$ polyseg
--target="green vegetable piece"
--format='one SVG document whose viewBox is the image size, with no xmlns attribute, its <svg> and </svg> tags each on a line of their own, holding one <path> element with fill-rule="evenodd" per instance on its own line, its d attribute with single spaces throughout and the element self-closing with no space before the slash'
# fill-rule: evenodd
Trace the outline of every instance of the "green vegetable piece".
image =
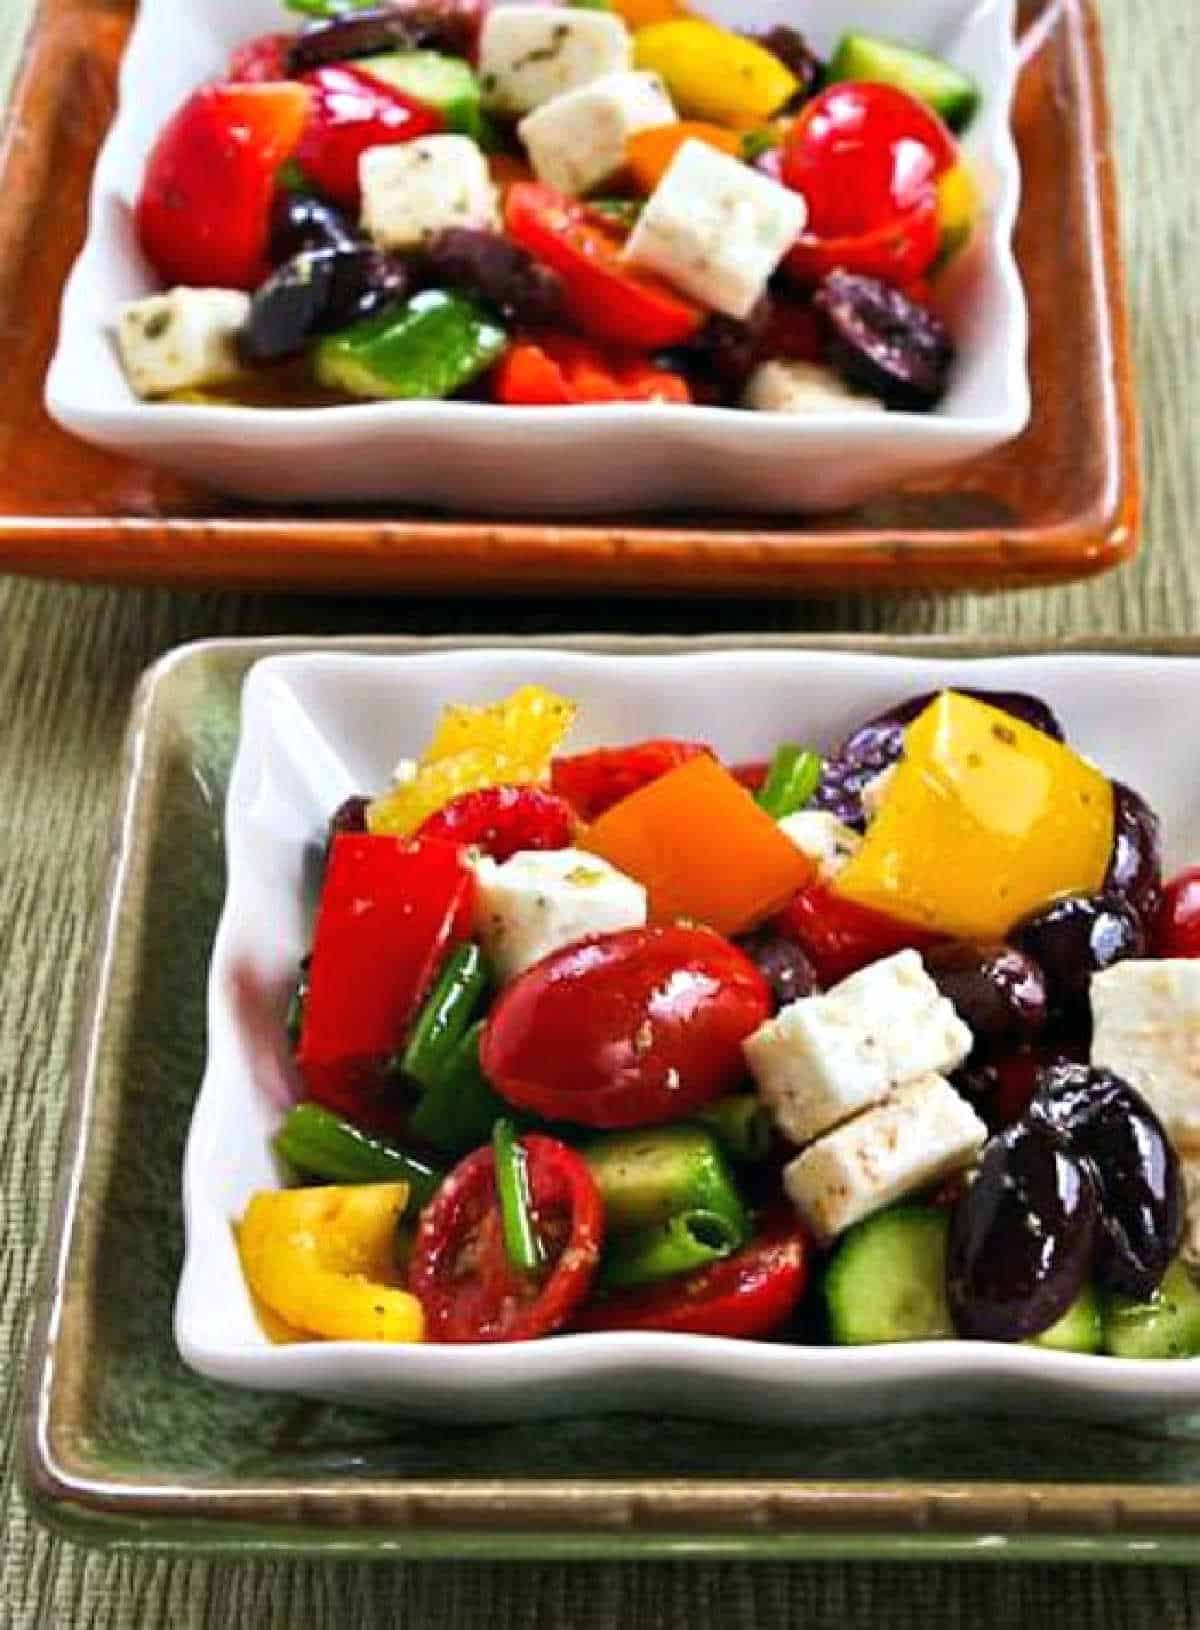
<svg viewBox="0 0 1200 1630">
<path fill-rule="evenodd" d="M 938 1209 L 901 1206 L 870 1217 L 847 1232 L 825 1270 L 824 1288 L 831 1338 L 835 1344 L 854 1345 L 948 1339 L 955 1335 L 946 1296 L 946 1254 L 950 1214 Z"/>
<path fill-rule="evenodd" d="M 645 201 L 640 199 L 603 196 L 587 200 L 588 208 L 620 226 L 631 230 L 637 223 L 644 209 Z"/>
<path fill-rule="evenodd" d="M 781 137 L 779 132 L 770 126 L 746 132 L 742 138 L 742 158 L 745 163 L 752 164 L 765 153 L 771 151 L 781 145 Z"/>
<path fill-rule="evenodd" d="M 473 941 L 456 948 L 447 960 L 412 1029 L 402 1062 L 403 1072 L 428 1090 L 445 1074 L 463 1038 L 476 1015 L 489 983 L 489 974 L 481 949 Z"/>
<path fill-rule="evenodd" d="M 526 1156 L 510 1120 L 502 1118 L 495 1122 L 492 1138 L 496 1185 L 506 1250 L 511 1264 L 521 1272 L 534 1273 L 543 1263 L 542 1247 L 534 1223 Z"/>
<path fill-rule="evenodd" d="M 1102 1347 L 1102 1323 L 1100 1299 L 1092 1286 L 1086 1284 L 1076 1299 L 1059 1320 L 1047 1330 L 1029 1340 L 1026 1344 L 1054 1350 L 1092 1354 L 1099 1353 Z"/>
<path fill-rule="evenodd" d="M 730 1255 L 745 1243 L 746 1237 L 727 1216 L 701 1209 L 693 1209 L 679 1214 L 656 1226 L 620 1235 L 609 1243 L 601 1268 L 601 1283 L 610 1288 L 630 1288 L 671 1278 L 709 1265 Z"/>
<path fill-rule="evenodd" d="M 362 63 L 365 72 L 441 113 L 447 130 L 479 141 L 483 133 L 480 84 L 468 61 L 428 49 L 377 54 Z"/>
<path fill-rule="evenodd" d="M 1111 1293 L 1104 1298 L 1103 1316 L 1104 1351 L 1115 1357 L 1138 1359 L 1174 1359 L 1200 1356 L 1200 1289 L 1185 1263 L 1178 1258 L 1168 1270 L 1159 1289 L 1148 1302 L 1140 1303 Z"/>
<path fill-rule="evenodd" d="M 379 0 L 283 0 L 285 9 L 311 18 L 334 19 L 345 13 L 367 8 L 377 4 Z"/>
<path fill-rule="evenodd" d="M 713 1133 L 703 1127 L 679 1123 L 665 1127 L 608 1134 L 588 1143 L 583 1153 L 602 1196 L 607 1234 L 659 1228 L 684 1212 L 720 1216 L 740 1239 L 749 1236 L 749 1222 L 729 1166 Z"/>
<path fill-rule="evenodd" d="M 695 1118 L 712 1132 L 728 1157 L 739 1164 L 754 1164 L 764 1161 L 770 1153 L 773 1141 L 772 1121 L 769 1113 L 759 1099 L 751 1093 L 739 1093 L 719 1100 L 697 1112 Z"/>
<path fill-rule="evenodd" d="M 496 1120 L 508 1114 L 508 1107 L 494 1092 L 483 1075 L 479 1063 L 479 1044 L 483 1023 L 479 1020 L 463 1037 L 441 1077 L 428 1088 L 410 1116 L 409 1127 L 412 1135 L 444 1156 L 453 1159 L 487 1144 Z"/>
<path fill-rule="evenodd" d="M 508 341 L 505 332 L 468 299 L 437 290 L 424 290 L 400 307 L 387 309 L 319 342 L 312 355 L 318 383 L 363 398 L 438 399 L 452 395 L 497 361 Z"/>
<path fill-rule="evenodd" d="M 775 819 L 782 819 L 803 809 L 812 799 L 820 782 L 823 766 L 822 756 L 812 751 L 787 743 L 776 751 L 764 783 L 757 795 L 758 804 Z"/>
<path fill-rule="evenodd" d="M 841 39 L 830 62 L 827 83 L 854 80 L 889 84 L 932 107 L 954 131 L 962 131 L 978 111 L 981 99 L 979 88 L 972 79 L 938 57 L 889 40 L 861 33 L 848 33 Z"/>
<path fill-rule="evenodd" d="M 312 183 L 295 159 L 287 159 L 276 172 L 276 185 L 280 191 L 307 193 L 314 190 Z"/>
<path fill-rule="evenodd" d="M 443 1177 L 437 1169 L 315 1104 L 305 1102 L 292 1110 L 276 1135 L 273 1145 L 280 1156 L 300 1173 L 336 1184 L 364 1184 L 380 1182 L 406 1182 L 410 1189 L 410 1209 L 426 1204 Z"/>
</svg>

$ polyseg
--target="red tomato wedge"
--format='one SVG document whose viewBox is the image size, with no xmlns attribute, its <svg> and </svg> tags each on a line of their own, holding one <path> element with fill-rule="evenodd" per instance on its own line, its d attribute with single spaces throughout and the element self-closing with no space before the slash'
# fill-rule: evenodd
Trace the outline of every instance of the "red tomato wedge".
<svg viewBox="0 0 1200 1630">
<path fill-rule="evenodd" d="M 640 354 L 618 353 L 568 335 L 542 335 L 536 343 L 526 342 L 512 345 L 493 373 L 493 397 L 502 404 L 520 406 L 577 405 L 588 403 L 656 401 L 691 403 L 691 390 L 683 375 L 656 366 Z"/>
<path fill-rule="evenodd" d="M 555 790 L 572 804 L 582 819 L 589 822 L 646 785 L 693 758 L 712 752 L 704 743 L 659 739 L 618 748 L 608 748 L 554 759 L 551 766 L 551 781 Z"/>
<path fill-rule="evenodd" d="M 409 1288 L 423 1305 L 429 1340 L 453 1343 L 516 1342 L 550 1334 L 563 1327 L 590 1291 L 603 1241 L 603 1204 L 593 1176 L 582 1157 L 555 1139 L 532 1134 L 521 1139 L 526 1158 L 534 1227 L 548 1258 L 547 1266 L 537 1274 L 525 1274 L 512 1266 L 506 1253 L 496 1187 L 494 1156 L 490 1147 L 475 1151 L 450 1173 L 422 1214 L 408 1270 Z"/>
<path fill-rule="evenodd" d="M 309 92 L 296 83 L 224 84 L 203 87 L 185 102 L 160 133 L 148 159 L 135 212 L 136 229 L 142 249 L 165 283 L 253 290 L 268 274 L 266 251 L 270 208 L 280 165 L 293 155 L 309 113 Z"/>
<path fill-rule="evenodd" d="M 419 838 L 432 838 L 480 849 L 501 863 L 517 852 L 560 850 L 570 846 L 576 822 L 571 805 L 554 793 L 533 785 L 487 787 L 460 795 L 427 819 L 415 834 Z"/>
<path fill-rule="evenodd" d="M 505 222 L 510 237 L 559 274 L 565 282 L 569 315 L 585 334 L 635 350 L 652 351 L 679 345 L 696 333 L 705 319 L 705 312 L 658 280 L 628 267 L 620 258 L 621 236 L 608 230 L 585 206 L 547 186 L 520 182 L 509 189 L 505 202 Z"/>
<path fill-rule="evenodd" d="M 869 964 L 909 948 L 924 950 L 939 942 L 937 935 L 842 898 L 818 881 L 798 891 L 776 920 L 776 930 L 785 938 L 795 941 L 809 957 L 823 986 L 829 987 Z"/>
<path fill-rule="evenodd" d="M 347 65 L 321 67 L 301 77 L 312 94 L 312 111 L 295 156 L 301 169 L 323 194 L 349 210 L 356 210 L 360 201 L 359 160 L 367 149 L 410 141 L 442 130 L 445 124 L 439 111 L 374 78 L 363 68 Z"/>
<path fill-rule="evenodd" d="M 571 1325 L 577 1331 L 646 1330 L 753 1339 L 771 1335 L 793 1314 L 807 1286 L 810 1243 L 797 1219 L 780 1212 L 749 1245 L 723 1261 L 667 1281 L 620 1293 L 587 1307 Z"/>
<path fill-rule="evenodd" d="M 1167 884 L 1154 936 L 1153 955 L 1162 958 L 1200 958 L 1200 866 L 1183 872 Z"/>
</svg>

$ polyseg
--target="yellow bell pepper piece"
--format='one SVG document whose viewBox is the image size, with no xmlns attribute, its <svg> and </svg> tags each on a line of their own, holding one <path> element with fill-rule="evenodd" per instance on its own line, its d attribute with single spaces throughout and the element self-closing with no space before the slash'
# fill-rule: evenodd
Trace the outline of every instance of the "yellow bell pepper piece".
<svg viewBox="0 0 1200 1630">
<path fill-rule="evenodd" d="M 1112 783 L 1069 748 L 997 709 L 956 693 L 946 691 L 906 731 L 904 754 L 859 850 L 838 876 L 835 891 L 844 898 L 948 936 L 966 939 L 999 939 L 1025 914 L 1064 894 L 1095 892 L 1102 884 L 1111 857 L 1114 829 Z"/>
<path fill-rule="evenodd" d="M 369 831 L 402 836 L 414 831 L 423 821 L 458 795 L 493 785 L 527 783 L 545 778 L 552 755 L 574 722 L 576 705 L 542 687 L 533 685 L 520 688 L 502 702 L 480 707 L 456 705 L 445 708 L 413 780 L 401 783 L 371 803 L 366 814 Z"/>
<path fill-rule="evenodd" d="M 681 117 L 704 120 L 743 129 L 767 122 L 799 89 L 797 80 L 781 61 L 758 44 L 700 19 L 684 19 L 655 24 L 639 30 L 634 37 L 635 67 L 658 73 L 664 80 Z"/>
<path fill-rule="evenodd" d="M 965 248 L 973 233 L 981 212 L 982 203 L 979 183 L 969 163 L 964 159 L 942 175 L 937 184 L 939 225 L 940 229 L 940 258 L 944 262 Z"/>
<path fill-rule="evenodd" d="M 417 1343 L 423 1338 L 424 1322 L 420 1302 L 401 1287 L 401 1276 L 395 1262 L 395 1233 L 409 1196 L 406 1184 L 377 1184 L 348 1187 L 333 1186 L 261 1192 L 252 1197 L 238 1232 L 240 1254 L 250 1291 L 287 1326 L 327 1339 Z"/>
</svg>

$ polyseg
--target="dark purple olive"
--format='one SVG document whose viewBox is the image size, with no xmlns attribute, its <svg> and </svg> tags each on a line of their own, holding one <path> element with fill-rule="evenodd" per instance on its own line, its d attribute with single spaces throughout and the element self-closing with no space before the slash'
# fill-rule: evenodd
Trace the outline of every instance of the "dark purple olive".
<svg viewBox="0 0 1200 1630">
<path fill-rule="evenodd" d="M 821 84 L 825 73 L 825 65 L 800 32 L 786 25 L 778 25 L 760 32 L 746 32 L 745 37 L 753 41 L 778 59 L 791 72 L 798 82 L 798 90 L 777 110 L 777 114 L 789 114 L 796 111 L 813 96 Z"/>
<path fill-rule="evenodd" d="M 742 395 L 747 381 L 762 357 L 764 340 L 771 309 L 769 298 L 762 298 L 743 322 L 722 314 L 711 316 L 693 339 L 675 353 L 678 364 L 689 376 L 698 375 L 712 382 L 721 399 L 735 403 Z"/>
<path fill-rule="evenodd" d="M 471 55 L 477 39 L 481 12 L 480 0 L 402 0 L 396 4 L 354 10 L 309 24 L 294 41 L 288 55 L 288 72 L 297 75 L 327 65 L 391 51 L 430 49 L 457 56 Z"/>
<path fill-rule="evenodd" d="M 924 953 L 925 967 L 943 995 L 948 998 L 975 1038 L 976 1048 L 996 1050 L 1033 1041 L 1045 1027 L 1047 1008 L 1046 988 L 1041 969 L 1027 955 L 1005 944 L 976 945 L 964 942 L 952 942 L 933 947 Z"/>
<path fill-rule="evenodd" d="M 1010 942 L 1037 963 L 1044 973 L 1051 1022 L 1084 1032 L 1090 1027 L 1089 986 L 1093 975 L 1124 960 L 1144 955 L 1147 938 L 1140 917 L 1126 902 L 1101 894 L 1064 897 L 1025 917 L 1010 933 Z"/>
<path fill-rule="evenodd" d="M 1122 783 L 1114 782 L 1114 841 L 1113 854 L 1104 884 L 1104 891 L 1125 900 L 1139 915 L 1148 932 L 1154 924 L 1162 904 L 1163 888 L 1160 824 L 1157 817 L 1140 795 Z"/>
<path fill-rule="evenodd" d="M 552 327 L 562 322 L 565 314 L 565 288 L 559 275 L 536 260 L 527 250 L 497 233 L 466 228 L 452 228 L 438 235 L 421 257 L 420 275 L 434 285 L 478 296 L 507 321 L 536 326 Z"/>
<path fill-rule="evenodd" d="M 892 409 L 928 412 L 944 395 L 955 353 L 948 330 L 936 313 L 915 303 L 898 289 L 874 278 L 835 269 L 824 277 L 812 299 L 824 322 L 827 360 L 849 384 L 879 398 Z"/>
<path fill-rule="evenodd" d="M 364 834 L 368 831 L 367 814 L 371 801 L 368 797 L 355 795 L 347 798 L 334 812 L 329 821 L 326 842 L 326 853 L 331 848 L 335 838 L 342 835 Z"/>
<path fill-rule="evenodd" d="M 270 220 L 269 254 L 272 265 L 278 266 L 300 254 L 312 250 L 353 248 L 363 241 L 361 235 L 346 216 L 332 204 L 315 195 L 282 190 L 275 197 Z"/>
<path fill-rule="evenodd" d="M 1157 1115 L 1143 1097 L 1119 1075 L 1085 1065 L 1063 1063 L 1044 1072 L 1030 1110 L 1030 1119 L 1048 1126 L 1074 1155 L 1087 1159 L 1094 1168 L 1100 1197 L 1100 1230 L 1096 1260 L 1096 1277 L 1105 1287 L 1143 1302 L 1154 1293 L 1179 1249 L 1185 1221 L 1183 1188 L 1178 1158 Z"/>
<path fill-rule="evenodd" d="M 276 360 L 302 352 L 315 336 L 344 328 L 403 298 L 408 280 L 403 263 L 363 244 L 345 248 L 312 250 L 299 254 L 279 267 L 255 293 L 239 343 L 244 358 L 251 363 Z"/>
<path fill-rule="evenodd" d="M 947 1257 L 947 1290 L 950 1309 L 958 1333 L 965 1338 L 1013 1342 L 1040 1334 L 1058 1321 L 1074 1301 L 1090 1272 L 1098 1222 L 1097 1189 L 1088 1163 L 1069 1154 L 1048 1127 L 1023 1121 L 989 1141 L 978 1172 L 952 1214 Z"/>
<path fill-rule="evenodd" d="M 736 942 L 764 976 L 772 992 L 777 1010 L 799 999 L 817 994 L 820 988 L 815 969 L 806 954 L 793 942 L 765 928 L 738 938 Z"/>
<path fill-rule="evenodd" d="M 1041 1047 L 1023 1047 L 994 1053 L 976 1052 L 952 1077 L 953 1086 L 971 1103 L 992 1132 L 998 1132 L 1020 1120 L 1025 1115 L 1047 1067 L 1054 1062 L 1071 1062 L 1061 1054 L 1049 1052 Z"/>
</svg>

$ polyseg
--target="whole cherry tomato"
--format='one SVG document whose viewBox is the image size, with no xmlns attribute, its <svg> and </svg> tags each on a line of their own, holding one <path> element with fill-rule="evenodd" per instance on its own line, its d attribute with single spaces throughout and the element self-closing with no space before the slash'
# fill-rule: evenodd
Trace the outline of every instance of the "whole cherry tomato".
<svg viewBox="0 0 1200 1630">
<path fill-rule="evenodd" d="M 302 76 L 301 83 L 309 88 L 313 109 L 294 157 L 303 172 L 325 196 L 347 209 L 356 210 L 360 201 L 359 158 L 369 148 L 410 141 L 443 130 L 445 121 L 437 110 L 372 77 L 365 69 L 346 64 L 320 68 Z"/>
<path fill-rule="evenodd" d="M 279 166 L 294 153 L 309 112 L 309 91 L 295 83 L 206 85 L 187 100 L 162 130 L 149 155 L 134 215 L 140 246 L 165 283 L 253 289 L 266 277 L 269 216 Z"/>
<path fill-rule="evenodd" d="M 497 1195 L 494 1157 L 490 1147 L 475 1151 L 450 1172 L 422 1214 L 408 1270 L 409 1288 L 423 1305 L 429 1340 L 457 1343 L 517 1341 L 547 1335 L 562 1327 L 587 1295 L 598 1264 L 603 1240 L 603 1204 L 594 1179 L 583 1157 L 554 1139 L 531 1134 L 521 1139 L 526 1157 L 533 1223 L 547 1261 L 536 1275 L 516 1270 L 507 1257 Z"/>
<path fill-rule="evenodd" d="M 554 759 L 551 766 L 551 782 L 554 789 L 571 803 L 583 820 L 591 821 L 641 788 L 695 757 L 712 752 L 704 743 L 661 739 L 651 740 L 625 747 L 605 749 Z"/>
<path fill-rule="evenodd" d="M 480 849 L 501 863 L 517 852 L 535 850 L 559 850 L 570 847 L 576 820 L 571 805 L 554 793 L 534 785 L 492 786 L 460 795 L 427 819 L 416 832 L 417 838 L 434 838 Z"/>
<path fill-rule="evenodd" d="M 230 60 L 226 78 L 231 81 L 245 83 L 264 83 L 288 80 L 287 56 L 294 37 L 285 33 L 270 33 L 250 39 L 237 48 Z"/>
<path fill-rule="evenodd" d="M 483 1072 L 500 1095 L 515 1106 L 550 1119 L 609 1129 L 655 1124 L 682 1118 L 737 1085 L 744 1073 L 741 1043 L 774 1011 L 766 979 L 744 953 L 710 929 L 677 925 L 596 936 L 553 953 L 512 981 L 493 1008 L 484 1028 L 480 1056 Z"/>
<path fill-rule="evenodd" d="M 939 942 L 937 935 L 842 898 L 819 880 L 798 892 L 775 921 L 776 932 L 798 944 L 810 958 L 821 984 L 827 988 L 866 966 L 908 948 L 923 950 Z"/>
<path fill-rule="evenodd" d="M 781 1211 L 752 1242 L 734 1255 L 712 1265 L 660 1283 L 623 1292 L 587 1307 L 571 1326 L 580 1331 L 653 1330 L 753 1339 L 770 1335 L 791 1315 L 802 1297 L 808 1277 L 809 1241 L 797 1219 Z"/>
<path fill-rule="evenodd" d="M 680 345 L 700 329 L 706 313 L 656 278 L 628 267 L 620 259 L 621 235 L 606 228 L 585 206 L 547 186 L 520 182 L 510 187 L 505 200 L 505 221 L 509 236 L 564 279 L 568 311 L 576 325 L 587 335 L 637 350 L 652 351 Z"/>
<path fill-rule="evenodd" d="M 1193 867 L 1181 873 L 1167 885 L 1156 929 L 1154 951 L 1157 956 L 1164 958 L 1200 958 L 1200 867 Z"/>
</svg>

